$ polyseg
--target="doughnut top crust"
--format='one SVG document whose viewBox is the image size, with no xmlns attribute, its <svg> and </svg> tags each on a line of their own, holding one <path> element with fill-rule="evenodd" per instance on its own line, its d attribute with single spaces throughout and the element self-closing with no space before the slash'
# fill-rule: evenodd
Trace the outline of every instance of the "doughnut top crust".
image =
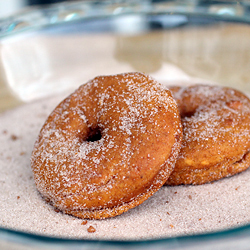
<svg viewBox="0 0 250 250">
<path fill-rule="evenodd" d="M 43 196 L 47 199 L 57 208 L 64 212 L 82 218 L 101 219 L 118 215 L 140 204 L 158 190 L 166 181 L 173 169 L 180 147 L 182 136 L 181 124 L 177 105 L 170 92 L 166 90 L 152 78 L 141 73 L 126 73 L 112 76 L 99 76 L 83 85 L 58 105 L 48 118 L 43 127 L 35 144 L 31 159 L 31 163 L 37 188 Z"/>
<path fill-rule="evenodd" d="M 170 88 L 178 104 L 183 127 L 183 140 L 180 153 L 173 172 L 167 182 L 168 185 L 191 184 L 201 184 L 209 182 L 233 175 L 247 169 L 250 165 L 250 100 L 242 93 L 234 89 L 225 87 L 199 84 L 187 87 L 172 87 Z"/>
</svg>

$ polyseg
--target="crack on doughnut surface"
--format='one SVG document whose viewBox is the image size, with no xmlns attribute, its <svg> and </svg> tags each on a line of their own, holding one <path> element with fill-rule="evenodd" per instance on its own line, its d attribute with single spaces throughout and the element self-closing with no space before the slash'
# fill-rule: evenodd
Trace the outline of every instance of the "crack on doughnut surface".
<svg viewBox="0 0 250 250">
<path fill-rule="evenodd" d="M 247 161 L 250 156 L 250 151 L 249 151 L 245 153 L 240 159 L 233 163 L 233 165 L 238 164 L 245 163 L 243 162 Z"/>
</svg>

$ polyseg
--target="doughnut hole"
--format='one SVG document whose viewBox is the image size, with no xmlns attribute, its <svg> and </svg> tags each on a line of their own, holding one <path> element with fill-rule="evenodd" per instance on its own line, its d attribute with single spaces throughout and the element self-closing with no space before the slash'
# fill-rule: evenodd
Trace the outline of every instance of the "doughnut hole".
<svg viewBox="0 0 250 250">
<path fill-rule="evenodd" d="M 102 132 L 100 128 L 98 127 L 93 127 L 95 128 L 90 128 L 90 130 L 87 136 L 86 141 L 88 142 L 92 142 L 99 141 L 102 137 Z"/>
</svg>

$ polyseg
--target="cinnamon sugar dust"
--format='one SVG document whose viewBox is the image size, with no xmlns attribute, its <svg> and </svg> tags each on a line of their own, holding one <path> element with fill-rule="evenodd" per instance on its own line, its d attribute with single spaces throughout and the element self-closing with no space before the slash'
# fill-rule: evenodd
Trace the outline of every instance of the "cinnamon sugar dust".
<svg viewBox="0 0 250 250">
<path fill-rule="evenodd" d="M 13 110 L 0 114 L 0 184 L 1 188 L 0 203 L 0 227 L 13 229 L 37 234 L 67 238 L 102 239 L 118 239 L 133 240 L 159 238 L 201 233 L 230 228 L 250 223 L 250 182 L 250 169 L 232 177 L 227 178 L 208 184 L 194 186 L 190 185 L 170 187 L 164 186 L 150 198 L 139 206 L 119 216 L 104 220 L 93 220 L 86 223 L 79 219 L 54 210 L 52 206 L 43 199 L 36 189 L 30 165 L 30 156 L 37 136 L 46 118 L 55 106 L 63 98 L 61 96 L 22 106 Z"/>
</svg>

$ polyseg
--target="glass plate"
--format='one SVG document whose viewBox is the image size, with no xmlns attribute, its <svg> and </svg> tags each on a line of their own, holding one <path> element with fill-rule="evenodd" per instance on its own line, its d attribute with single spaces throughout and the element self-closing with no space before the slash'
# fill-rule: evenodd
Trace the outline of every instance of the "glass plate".
<svg viewBox="0 0 250 250">
<path fill-rule="evenodd" d="M 67 2 L 40 8 L 30 8 L 17 15 L 0 20 L 0 111 L 8 110 L 15 106 L 69 91 L 97 75 L 118 73 L 132 71 L 140 71 L 148 73 L 160 81 L 167 84 L 187 84 L 195 82 L 202 82 L 213 83 L 236 88 L 246 93 L 250 93 L 250 5 L 248 1 L 144 1 L 87 1 Z M 240 227 L 209 233 L 140 241 L 129 241 L 85 240 L 50 237 L 3 228 L 0 228 L 0 249 L 202 249 L 248 249 L 250 242 L 250 224 Z"/>
</svg>

